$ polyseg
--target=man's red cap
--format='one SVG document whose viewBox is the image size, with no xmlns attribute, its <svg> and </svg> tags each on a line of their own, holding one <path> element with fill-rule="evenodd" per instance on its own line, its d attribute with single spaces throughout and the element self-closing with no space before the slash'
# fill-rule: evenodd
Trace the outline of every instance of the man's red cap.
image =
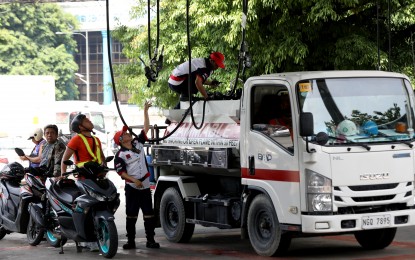
<svg viewBox="0 0 415 260">
<path fill-rule="evenodd" d="M 225 68 L 225 64 L 224 63 L 225 59 L 224 55 L 220 52 L 212 52 L 210 55 L 210 59 L 212 59 L 217 65 L 219 67 L 223 69 Z"/>
<path fill-rule="evenodd" d="M 120 138 L 126 131 L 127 133 L 128 128 L 125 124 L 122 129 L 123 130 L 118 131 L 115 133 L 113 138 L 114 142 L 118 145 L 120 145 Z"/>
</svg>

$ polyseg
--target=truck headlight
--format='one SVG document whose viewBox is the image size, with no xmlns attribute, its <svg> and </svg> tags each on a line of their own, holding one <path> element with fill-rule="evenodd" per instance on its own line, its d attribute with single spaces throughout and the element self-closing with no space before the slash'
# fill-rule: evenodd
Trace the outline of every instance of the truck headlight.
<svg viewBox="0 0 415 260">
<path fill-rule="evenodd" d="M 306 178 L 307 200 L 308 204 L 307 207 L 309 212 L 328 212 L 332 211 L 333 206 L 332 195 L 332 183 L 330 179 L 319 174 L 313 171 L 306 169 Z"/>
</svg>

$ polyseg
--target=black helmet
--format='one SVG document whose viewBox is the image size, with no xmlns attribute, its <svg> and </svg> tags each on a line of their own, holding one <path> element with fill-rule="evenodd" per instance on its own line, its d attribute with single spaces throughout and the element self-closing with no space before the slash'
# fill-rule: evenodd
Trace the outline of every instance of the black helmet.
<svg viewBox="0 0 415 260">
<path fill-rule="evenodd" d="M 80 114 L 76 115 L 74 119 L 73 119 L 71 123 L 71 127 L 72 131 L 77 132 L 75 133 L 80 133 L 80 131 L 81 131 L 79 127 L 82 123 L 82 120 L 86 118 L 87 117 L 83 114 Z"/>
<path fill-rule="evenodd" d="M 19 180 L 19 181 L 24 177 L 25 171 L 24 167 L 19 163 L 18 162 L 15 162 L 5 165 L 1 171 L 0 176 L 2 178 L 8 179 Z"/>
</svg>

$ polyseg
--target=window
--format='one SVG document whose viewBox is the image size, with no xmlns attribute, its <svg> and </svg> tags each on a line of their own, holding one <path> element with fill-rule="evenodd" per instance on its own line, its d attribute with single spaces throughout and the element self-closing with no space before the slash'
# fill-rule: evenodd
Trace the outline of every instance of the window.
<svg viewBox="0 0 415 260">
<path fill-rule="evenodd" d="M 292 127 L 291 104 L 288 89 L 283 85 L 275 85 L 271 86 L 267 85 L 268 86 L 257 86 L 253 88 L 252 103 L 252 125 L 251 129 L 260 133 L 279 143 L 281 145 L 292 151 L 293 147 L 293 134 Z"/>
</svg>

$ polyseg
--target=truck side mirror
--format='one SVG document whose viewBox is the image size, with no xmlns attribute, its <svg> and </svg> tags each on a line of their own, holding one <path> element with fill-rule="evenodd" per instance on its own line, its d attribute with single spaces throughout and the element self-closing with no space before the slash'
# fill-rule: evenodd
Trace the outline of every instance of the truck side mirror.
<svg viewBox="0 0 415 260">
<path fill-rule="evenodd" d="M 309 112 L 304 112 L 300 113 L 300 136 L 306 137 L 307 136 L 312 136 L 314 133 L 314 129 L 313 114 Z"/>
</svg>

